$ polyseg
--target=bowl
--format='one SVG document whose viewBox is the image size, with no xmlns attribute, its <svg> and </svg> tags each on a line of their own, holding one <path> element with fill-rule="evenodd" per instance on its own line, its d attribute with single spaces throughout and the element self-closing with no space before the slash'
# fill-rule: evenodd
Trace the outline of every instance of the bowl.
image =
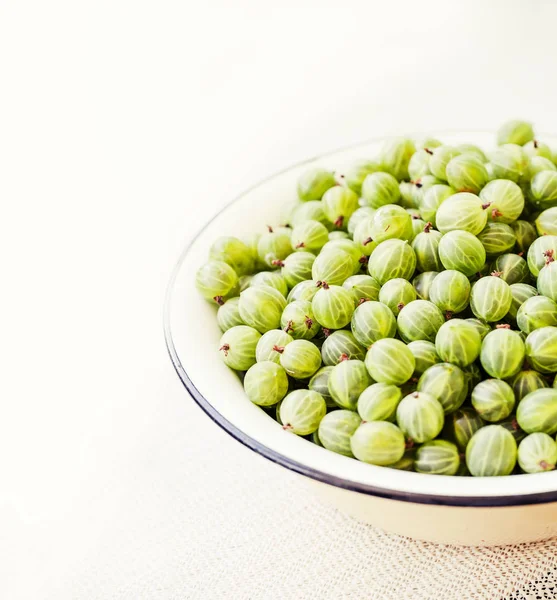
<svg viewBox="0 0 557 600">
<path fill-rule="evenodd" d="M 280 224 L 285 205 L 296 200 L 296 183 L 300 174 L 311 165 L 341 170 L 357 159 L 375 157 L 384 139 L 380 139 L 326 154 L 285 169 L 250 188 L 228 204 L 194 237 L 182 253 L 172 275 L 167 294 L 164 315 L 165 336 L 170 357 L 181 380 L 192 398 L 212 420 L 234 438 L 262 456 L 298 474 L 322 499 L 354 517 L 390 532 L 434 542 L 470 545 L 499 545 L 548 539 L 557 535 L 557 472 L 489 478 L 447 477 L 395 470 L 367 464 L 329 451 L 286 431 L 260 408 L 248 400 L 238 377 L 225 366 L 218 355 L 218 344 L 221 333 L 216 321 L 216 307 L 209 304 L 196 291 L 194 283 L 196 270 L 206 261 L 211 243 L 220 235 L 241 236 L 265 229 L 266 224 Z M 487 149 L 493 146 L 495 134 L 491 132 L 428 132 L 427 136 L 438 137 L 448 144 L 473 143 Z M 557 137 L 543 136 L 544 141 L 557 145 Z"/>
</svg>

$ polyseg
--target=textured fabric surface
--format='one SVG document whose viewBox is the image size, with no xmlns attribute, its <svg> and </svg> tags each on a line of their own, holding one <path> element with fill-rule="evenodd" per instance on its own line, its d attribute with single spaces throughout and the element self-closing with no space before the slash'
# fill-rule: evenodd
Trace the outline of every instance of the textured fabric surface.
<svg viewBox="0 0 557 600">
<path fill-rule="evenodd" d="M 103 526 L 95 545 L 72 566 L 72 576 L 48 599 L 119 600 L 211 600 L 342 599 L 491 600 L 557 597 L 557 542 L 512 547 L 475 549 L 434 545 L 387 534 L 349 518 L 317 500 L 300 477 L 254 454 L 224 433 L 198 409 L 178 384 L 170 386 L 175 414 L 173 420 L 161 414 L 148 425 L 155 431 L 166 430 L 138 448 L 133 466 L 121 472 L 106 488 L 127 490 L 117 503 L 119 508 Z"/>
</svg>

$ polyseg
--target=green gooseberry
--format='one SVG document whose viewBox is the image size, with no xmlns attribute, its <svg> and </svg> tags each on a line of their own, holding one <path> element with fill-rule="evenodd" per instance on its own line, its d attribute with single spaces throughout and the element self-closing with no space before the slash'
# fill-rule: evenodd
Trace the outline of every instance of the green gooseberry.
<svg viewBox="0 0 557 600">
<path fill-rule="evenodd" d="M 357 244 L 360 251 L 364 256 L 370 256 L 377 246 L 379 244 L 372 237 L 373 230 L 374 226 L 373 222 L 373 218 L 365 218 L 357 225 L 353 235 L 353 241 Z"/>
<path fill-rule="evenodd" d="M 357 226 L 361 221 L 368 219 L 372 219 L 376 211 L 372 208 L 368 206 L 360 206 L 351 216 L 348 222 L 347 229 L 349 234 L 353 236 Z"/>
<path fill-rule="evenodd" d="M 363 299 L 375 301 L 379 299 L 379 295 L 381 287 L 379 283 L 374 278 L 369 275 L 352 275 L 341 285 L 346 289 L 351 291 L 357 304 Z"/>
<path fill-rule="evenodd" d="M 227 330 L 220 339 L 219 350 L 223 362 L 229 367 L 238 371 L 247 371 L 256 361 L 255 353 L 257 344 L 261 336 L 261 334 L 253 328 L 245 325 L 239 325 Z"/>
<path fill-rule="evenodd" d="M 438 475 L 454 475 L 458 472 L 460 465 L 460 458 L 459 451 L 455 444 L 445 440 L 433 440 L 425 443 L 417 449 L 414 467 L 417 472 Z"/>
<path fill-rule="evenodd" d="M 557 261 L 548 259 L 547 264 L 540 270 L 537 281 L 537 286 L 538 290 L 541 294 L 554 301 L 557 301 Z M 550 259 L 554 259 L 552 255 Z"/>
<path fill-rule="evenodd" d="M 416 300 L 406 305 L 400 312 L 397 318 L 397 326 L 400 337 L 407 343 L 418 340 L 425 340 L 434 342 L 438 331 L 441 326 L 445 321 L 444 317 L 440 309 L 436 305 L 429 301 L 421 300 Z"/>
<path fill-rule="evenodd" d="M 510 284 L 512 300 L 508 315 L 512 319 L 516 320 L 519 309 L 526 300 L 534 296 L 538 295 L 537 289 L 530 285 L 522 283 Z"/>
<path fill-rule="evenodd" d="M 483 151 L 476 145 L 472 144 L 459 144 L 457 147 L 462 154 L 470 154 L 474 155 L 483 163 L 487 163 L 487 158 Z"/>
<path fill-rule="evenodd" d="M 505 317 L 509 310 L 512 302 L 512 297 L 510 286 L 498 276 L 491 275 L 480 279 L 472 285 L 470 296 L 470 306 L 473 313 L 478 318 L 488 322 L 494 322 L 499 321 Z"/>
<path fill-rule="evenodd" d="M 343 360 L 334 366 L 329 378 L 328 386 L 330 394 L 336 403 L 342 408 L 352 410 L 356 410 L 358 399 L 361 393 L 370 385 L 371 381 L 364 362 L 360 360 Z"/>
<path fill-rule="evenodd" d="M 443 428 L 444 422 L 444 413 L 442 405 L 430 394 L 423 392 L 416 391 L 404 397 L 400 402 L 397 408 L 396 415 L 396 420 L 403 433 L 415 442 L 422 443 L 430 441 L 437 437 Z"/>
<path fill-rule="evenodd" d="M 412 187 L 411 191 L 412 195 L 412 203 L 413 207 L 419 207 L 422 205 L 425 195 L 430 188 L 444 182 L 431 175 L 425 175 L 412 182 Z"/>
<path fill-rule="evenodd" d="M 304 251 L 318 253 L 329 239 L 329 231 L 323 224 L 315 220 L 307 220 L 293 227 L 291 238 L 291 244 L 293 249 L 299 251 Z"/>
<path fill-rule="evenodd" d="M 302 436 L 311 434 L 318 429 L 320 423 L 326 414 L 326 406 L 325 401 L 321 395 L 316 392 L 309 390 L 300 389 L 289 393 L 282 401 L 280 405 L 280 417 L 284 429 Z"/>
<path fill-rule="evenodd" d="M 220 306 L 217 312 L 217 322 L 222 332 L 224 332 L 235 326 L 244 325 L 244 323 L 239 314 L 239 297 L 235 297 L 228 300 Z"/>
<path fill-rule="evenodd" d="M 480 361 L 483 368 L 490 376 L 499 379 L 507 379 L 515 375 L 521 370 L 525 355 L 525 345 L 521 336 L 515 331 L 505 328 L 500 328 L 492 331 L 486 335 L 482 342 L 482 346 L 480 354 Z"/>
<path fill-rule="evenodd" d="M 437 353 L 444 362 L 451 363 L 460 367 L 465 367 L 474 362 L 479 355 L 481 347 L 481 337 L 476 328 L 465 320 L 461 319 L 452 319 L 442 324 L 438 331 L 435 340 L 435 345 Z"/>
<path fill-rule="evenodd" d="M 557 373 L 557 327 L 553 326 L 547 326 L 536 329 L 530 333 L 526 339 L 525 346 L 525 353 L 529 362 L 534 369 L 542 373 Z"/>
<path fill-rule="evenodd" d="M 480 319 L 474 318 L 467 318 L 466 321 L 474 326 L 480 335 L 482 341 L 486 335 L 492 330 L 489 324 L 486 323 Z"/>
<path fill-rule="evenodd" d="M 288 255 L 292 253 L 291 239 L 289 234 L 282 230 L 269 228 L 269 230 L 261 235 L 257 245 L 259 260 L 269 267 L 276 266 L 274 262 L 284 260 Z"/>
<path fill-rule="evenodd" d="M 462 153 L 459 149 L 455 147 L 442 145 L 434 149 L 431 157 L 429 161 L 429 169 L 434 176 L 443 181 L 447 181 L 447 175 L 446 170 L 448 163 Z"/>
<path fill-rule="evenodd" d="M 429 162 L 433 152 L 430 148 L 420 148 L 412 156 L 409 162 L 408 169 L 409 176 L 412 181 L 414 181 L 425 175 L 430 175 Z"/>
<path fill-rule="evenodd" d="M 311 280 L 312 274 L 312 267 L 315 260 L 316 256 L 310 252 L 295 252 L 284 259 L 281 263 L 281 274 L 288 287 L 292 288 L 303 281 Z"/>
<path fill-rule="evenodd" d="M 527 257 L 527 262 L 531 273 L 534 277 L 538 277 L 540 271 L 546 264 L 548 258 L 553 258 L 557 257 L 557 235 L 543 235 L 535 240 L 529 247 Z"/>
<path fill-rule="evenodd" d="M 348 457 L 353 457 L 350 440 L 355 432 L 361 424 L 361 419 L 356 412 L 349 410 L 335 410 L 324 416 L 319 425 L 318 433 L 321 443 L 326 449 Z"/>
<path fill-rule="evenodd" d="M 323 210 L 323 206 L 321 200 L 314 200 L 310 201 L 297 203 L 291 211 L 289 218 L 289 222 L 292 227 L 295 228 L 303 223 L 307 221 L 317 221 L 326 226 L 327 227 L 329 223 Z"/>
<path fill-rule="evenodd" d="M 330 285 L 337 286 L 342 285 L 347 278 L 354 274 L 354 262 L 352 257 L 342 249 L 331 250 L 321 252 L 314 261 L 312 267 L 312 279 L 317 282 L 325 282 Z"/>
<path fill-rule="evenodd" d="M 534 156 L 530 157 L 529 166 L 529 180 L 531 181 L 539 172 L 544 171 L 557 171 L 557 167 L 552 160 L 541 156 Z"/>
<path fill-rule="evenodd" d="M 387 466 L 398 462 L 404 454 L 405 450 L 405 441 L 403 433 L 397 426 L 392 423 L 384 421 L 370 421 L 372 422 L 361 423 L 350 439 L 351 450 L 353 454 L 358 460 L 371 464 L 382 466 Z"/>
<path fill-rule="evenodd" d="M 253 279 L 253 275 L 244 275 L 239 278 L 239 291 L 241 292 L 250 287 L 252 279 Z"/>
<path fill-rule="evenodd" d="M 419 217 L 420 216 L 413 215 L 412 218 L 413 235 L 411 239 L 413 241 L 417 235 L 423 232 L 426 227 L 431 227 L 431 225 Z"/>
<path fill-rule="evenodd" d="M 417 208 L 417 204 L 414 197 L 414 186 L 412 182 L 407 181 L 403 181 L 399 183 L 400 199 L 399 204 L 406 208 Z"/>
<path fill-rule="evenodd" d="M 377 280 L 382 285 L 392 279 L 399 278 L 410 279 L 415 271 L 416 263 L 416 257 L 414 251 L 407 241 L 396 239 L 390 239 L 380 243 L 369 258 L 368 267 L 369 274 Z"/>
<path fill-rule="evenodd" d="M 286 300 L 282 294 L 274 288 L 267 285 L 259 285 L 255 287 L 250 287 L 241 293 L 238 307 L 240 316 L 246 325 L 252 327 L 261 333 L 278 328 L 280 324 L 280 317 L 286 305 Z"/>
<path fill-rule="evenodd" d="M 290 302 L 297 300 L 306 300 L 311 301 L 319 289 L 320 289 L 313 280 L 305 280 L 307 281 L 302 281 L 294 286 L 289 293 L 287 297 L 287 301 Z"/>
<path fill-rule="evenodd" d="M 322 249 L 322 253 L 333 251 L 334 252 L 341 250 L 348 253 L 352 257 L 353 273 L 351 274 L 356 274 L 360 271 L 362 264 L 362 252 L 359 246 L 352 239 L 337 239 L 328 241 Z"/>
<path fill-rule="evenodd" d="M 251 402 L 260 406 L 271 406 L 276 404 L 286 396 L 289 385 L 288 378 L 285 371 L 280 365 L 270 361 L 258 362 L 251 366 L 247 372 L 244 379 L 244 389 Z"/>
<path fill-rule="evenodd" d="M 471 400 L 473 406 L 477 412 L 485 421 L 492 422 L 497 422 L 503 420 L 511 414 L 515 405 L 515 396 L 512 387 L 507 383 L 498 379 L 487 379 L 477 384 L 472 391 Z"/>
<path fill-rule="evenodd" d="M 518 283 L 524 283 L 530 279 L 530 273 L 525 259 L 517 254 L 508 253 L 498 256 L 493 266 L 494 271 L 498 273 L 501 279 L 510 285 Z"/>
<path fill-rule="evenodd" d="M 518 423 L 523 430 L 528 433 L 542 432 L 553 436 L 557 431 L 557 390 L 553 388 L 547 388 L 534 391 L 524 397 L 518 405 L 516 416 Z"/>
<path fill-rule="evenodd" d="M 379 294 L 379 301 L 390 309 L 396 317 L 404 306 L 417 299 L 417 295 L 415 290 L 411 283 L 405 279 L 401 278 L 397 278 L 387 281 L 381 288 Z M 396 322 L 393 317 L 393 336 L 396 332 Z M 392 337 L 392 336 L 381 336 L 384 337 Z"/>
<path fill-rule="evenodd" d="M 322 346 L 321 351 L 323 363 L 328 366 L 333 366 L 344 360 L 365 360 L 366 350 L 358 342 L 351 331 L 344 330 L 340 330 L 332 333 L 326 338 Z"/>
<path fill-rule="evenodd" d="M 518 310 L 516 318 L 517 324 L 520 330 L 529 335 L 533 331 L 540 328 L 550 326 L 557 326 L 557 303 L 548 297 L 540 295 L 536 295 L 524 301 Z"/>
<path fill-rule="evenodd" d="M 475 236 L 483 230 L 487 222 L 487 206 L 483 204 L 479 197 L 472 193 L 462 192 L 453 195 L 445 200 L 439 207 L 436 214 L 436 223 L 438 230 L 444 233 L 455 230 L 468 231 Z"/>
<path fill-rule="evenodd" d="M 321 354 L 316 345 L 307 340 L 299 339 L 295 339 L 285 346 L 280 354 L 280 364 L 284 369 L 288 375 L 296 379 L 305 379 L 310 377 L 321 367 Z"/>
<path fill-rule="evenodd" d="M 398 181 L 409 179 L 408 167 L 410 160 L 416 149 L 413 140 L 406 138 L 395 138 L 385 142 L 380 153 L 380 161 L 382 169 L 395 177 Z"/>
<path fill-rule="evenodd" d="M 460 271 L 467 276 L 471 276 L 481 270 L 486 261 L 486 253 L 484 247 L 477 237 L 466 231 L 451 231 L 444 235 L 439 244 L 439 256 L 442 263 L 445 268 Z"/>
<path fill-rule="evenodd" d="M 505 179 L 496 179 L 489 182 L 480 192 L 479 197 L 483 203 L 489 205 L 487 213 L 488 219 L 495 222 L 509 224 L 517 220 L 523 211 L 525 202 L 523 193 L 521 189 L 515 182 Z"/>
<path fill-rule="evenodd" d="M 343 239 L 350 239 L 351 237 L 347 232 L 339 230 L 335 230 L 330 232 L 329 231 L 328 238 L 329 241 L 333 241 Z"/>
<path fill-rule="evenodd" d="M 278 291 L 284 297 L 286 297 L 288 293 L 288 285 L 281 272 L 274 271 L 262 271 L 254 275 L 253 275 L 249 283 L 249 287 L 252 288 L 263 286 L 271 287 Z"/>
<path fill-rule="evenodd" d="M 206 300 L 215 302 L 219 305 L 223 304 L 227 299 L 238 295 L 239 289 L 239 283 L 238 276 L 234 269 L 226 263 L 221 261 L 209 261 L 199 268 L 196 274 L 195 284 L 197 289 Z"/>
<path fill-rule="evenodd" d="M 224 236 L 218 238 L 211 246 L 209 253 L 209 257 L 211 260 L 224 262 L 230 265 L 236 272 L 239 276 L 247 274 L 252 272 L 254 268 L 254 258 L 247 245 L 238 238 L 231 236 Z"/>
<path fill-rule="evenodd" d="M 395 385 L 384 383 L 374 383 L 361 392 L 357 402 L 357 410 L 362 420 L 366 421 L 394 421 L 398 405 L 402 397 L 402 393 L 399 387 Z"/>
<path fill-rule="evenodd" d="M 502 145 L 511 143 L 523 146 L 534 139 L 534 132 L 531 124 L 528 122 L 520 120 L 510 120 L 503 124 L 499 129 L 497 133 L 497 144 Z"/>
<path fill-rule="evenodd" d="M 517 239 L 516 246 L 518 252 L 527 252 L 531 245 L 538 238 L 536 229 L 530 222 L 522 220 L 517 220 L 511 224 Z"/>
<path fill-rule="evenodd" d="M 500 425 L 489 425 L 480 429 L 473 435 L 466 448 L 466 464 L 472 476 L 503 476 L 511 474 L 516 464 L 517 456 L 517 444 L 512 434 L 506 429 Z"/>
<path fill-rule="evenodd" d="M 412 283 L 413 286 L 416 291 L 417 297 L 419 299 L 426 300 L 430 300 L 430 292 L 432 284 L 439 272 L 435 271 L 427 271 L 420 274 L 413 278 Z"/>
<path fill-rule="evenodd" d="M 494 176 L 498 179 L 503 179 L 510 180 L 514 182 L 519 182 L 528 174 L 529 166 L 529 158 L 521 146 L 514 144 L 506 144 L 501 146 L 493 152 L 490 158 L 490 162 L 493 168 Z"/>
<path fill-rule="evenodd" d="M 468 305 L 469 301 L 471 286 L 467 277 L 459 271 L 449 269 L 438 274 L 433 281 L 430 288 L 429 295 L 430 300 L 449 318 L 455 313 L 459 313 L 465 309 Z"/>
<path fill-rule="evenodd" d="M 328 220 L 336 227 L 341 229 L 347 226 L 349 218 L 358 208 L 358 195 L 349 188 L 339 186 L 335 186 L 327 190 L 323 196 L 322 201 L 323 205 L 323 209 Z"/>
<path fill-rule="evenodd" d="M 454 195 L 456 192 L 452 187 L 442 184 L 437 184 L 432 186 L 426 191 L 420 204 L 420 212 L 424 220 L 431 222 L 434 226 L 436 223 L 436 213 L 441 204 L 448 198 Z"/>
<path fill-rule="evenodd" d="M 415 369 L 413 375 L 418 376 L 422 375 L 426 370 L 435 364 L 440 363 L 441 360 L 436 350 L 435 344 L 429 341 L 423 340 L 416 340 L 406 345 L 413 355 L 415 360 Z"/>
<path fill-rule="evenodd" d="M 336 185 L 336 182 L 333 173 L 322 168 L 315 167 L 306 170 L 298 179 L 297 190 L 299 199 L 303 201 L 320 200 L 327 190 Z"/>
<path fill-rule="evenodd" d="M 324 398 L 328 408 L 334 407 L 338 406 L 329 393 L 328 383 L 330 375 L 333 369 L 333 366 L 325 366 L 321 368 L 313 375 L 308 384 L 308 389 L 320 393 Z"/>
<path fill-rule="evenodd" d="M 366 177 L 370 174 L 380 170 L 380 166 L 379 162 L 371 160 L 360 160 L 349 167 L 344 173 L 344 181 L 349 188 L 359 195 L 361 195 L 362 185 Z"/>
<path fill-rule="evenodd" d="M 428 271 L 440 271 L 444 269 L 439 257 L 438 247 L 443 234 L 431 228 L 431 223 L 427 223 L 421 232 L 416 235 L 412 241 L 411 245 L 416 255 L 416 266 L 418 270 L 423 272 Z"/>
<path fill-rule="evenodd" d="M 384 205 L 395 204 L 400 200 L 400 191 L 397 179 L 388 173 L 382 172 L 376 172 L 368 175 L 363 182 L 361 189 L 361 195 L 366 205 L 371 207 L 377 209 Z"/>
<path fill-rule="evenodd" d="M 379 339 L 388 338 L 392 338 L 396 335 L 397 327 L 396 320 L 392 312 L 389 307 L 380 302 L 372 301 L 365 301 L 355 309 L 351 321 L 351 329 L 357 341 L 364 347 L 368 347 Z"/>
<path fill-rule="evenodd" d="M 470 192 L 476 195 L 483 188 L 488 181 L 488 173 L 482 161 L 472 154 L 460 154 L 449 161 L 446 166 L 446 175 L 449 185 L 459 192 Z"/>
<path fill-rule="evenodd" d="M 550 471 L 555 469 L 557 462 L 557 443 L 552 437 L 545 433 L 539 432 L 528 434 L 520 444 L 518 448 L 518 463 L 522 470 L 527 473 L 536 473 Z"/>
<path fill-rule="evenodd" d="M 468 383 L 465 375 L 462 369 L 453 364 L 441 362 L 430 367 L 420 377 L 417 387 L 418 391 L 426 393 L 437 399 L 443 408 L 444 412 L 448 414 L 453 412 L 459 408 L 464 402 L 468 394 Z"/>
<path fill-rule="evenodd" d="M 312 308 L 312 303 L 304 300 L 299 300 L 287 304 L 281 316 L 280 325 L 283 330 L 295 339 L 312 339 L 320 331 L 320 325 L 316 320 Z"/>
<path fill-rule="evenodd" d="M 526 154 L 530 157 L 542 157 L 551 160 L 552 154 L 550 147 L 546 144 L 535 139 L 523 145 L 524 150 Z"/>
<path fill-rule="evenodd" d="M 488 222 L 486 226 L 477 236 L 484 247 L 488 258 L 492 258 L 504 254 L 512 249 L 516 242 L 516 236 L 513 229 L 509 225 L 502 223 Z"/>
<path fill-rule="evenodd" d="M 557 207 L 553 207 L 545 210 L 541 212 L 538 216 L 535 221 L 536 228 L 540 236 L 545 235 L 550 235 L 557 236 Z"/>
<path fill-rule="evenodd" d="M 406 450 L 401 459 L 395 463 L 388 465 L 388 468 L 407 471 L 414 471 L 414 466 L 416 450 L 415 448 L 411 448 Z"/>
<path fill-rule="evenodd" d="M 258 271 L 266 268 L 266 264 L 262 262 L 259 256 L 258 249 L 258 244 L 261 237 L 261 233 L 255 232 L 243 237 L 243 241 L 247 247 L 252 258 L 254 265 L 254 271 Z"/>
<path fill-rule="evenodd" d="M 448 415 L 445 416 L 445 426 L 442 435 L 455 443 L 460 451 L 465 451 L 468 444 L 473 435 L 480 429 L 485 426 L 485 423 L 475 410 L 468 408 L 461 408 Z"/>
<path fill-rule="evenodd" d="M 374 381 L 396 385 L 401 385 L 410 379 L 415 369 L 415 360 L 413 355 L 404 343 L 399 340 L 392 338 L 386 338 L 375 341 L 366 354 L 365 361 L 366 368 Z"/>
<path fill-rule="evenodd" d="M 413 236 L 412 219 L 405 209 L 400 206 L 394 204 L 390 204 L 379 207 L 372 220 L 372 226 L 370 232 L 370 237 L 378 244 L 389 239 L 395 239 L 408 240 Z"/>
<path fill-rule="evenodd" d="M 325 283 L 321 287 L 312 300 L 312 306 L 315 317 L 320 325 L 328 329 L 340 329 L 346 326 L 350 321 L 355 308 L 355 303 L 354 298 L 350 291 L 342 287 Z"/>
<path fill-rule="evenodd" d="M 280 329 L 272 329 L 263 334 L 258 341 L 256 346 L 255 355 L 257 362 L 269 361 L 280 364 L 280 356 L 285 346 L 293 341 L 293 337 Z"/>
<path fill-rule="evenodd" d="M 528 394 L 539 389 L 543 389 L 549 387 L 549 386 L 541 374 L 533 370 L 528 370 L 524 371 L 521 371 L 513 378 L 510 381 L 511 386 L 517 402 L 518 403 Z"/>
</svg>

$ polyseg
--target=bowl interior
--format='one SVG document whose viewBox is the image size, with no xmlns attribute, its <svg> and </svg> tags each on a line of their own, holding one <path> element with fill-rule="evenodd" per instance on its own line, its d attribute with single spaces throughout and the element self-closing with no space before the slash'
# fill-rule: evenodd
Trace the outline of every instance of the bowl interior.
<svg viewBox="0 0 557 600">
<path fill-rule="evenodd" d="M 215 421 L 238 439 L 269 459 L 314 478 L 339 486 L 380 495 L 428 502 L 474 504 L 474 499 L 499 499 L 500 503 L 515 503 L 517 496 L 531 495 L 531 502 L 557 500 L 557 471 L 551 473 L 493 478 L 448 478 L 377 467 L 333 453 L 285 431 L 262 410 L 247 399 L 237 376 L 225 366 L 218 355 L 220 330 L 216 322 L 216 308 L 203 300 L 196 290 L 194 283 L 196 270 L 206 261 L 210 245 L 220 235 L 242 236 L 251 233 L 264 231 L 266 226 L 280 223 L 287 207 L 296 200 L 296 182 L 301 172 L 313 164 L 340 171 L 355 160 L 376 157 L 382 142 L 377 140 L 327 154 L 289 168 L 259 183 L 231 202 L 205 226 L 191 242 L 181 256 L 170 284 L 165 311 L 165 330 L 169 352 L 179 375 L 194 398 Z M 493 147 L 494 134 L 485 132 L 429 132 L 428 136 L 436 137 L 449 144 L 474 143 L 487 150 Z M 544 141 L 557 145 L 557 139 L 543 136 Z"/>
</svg>

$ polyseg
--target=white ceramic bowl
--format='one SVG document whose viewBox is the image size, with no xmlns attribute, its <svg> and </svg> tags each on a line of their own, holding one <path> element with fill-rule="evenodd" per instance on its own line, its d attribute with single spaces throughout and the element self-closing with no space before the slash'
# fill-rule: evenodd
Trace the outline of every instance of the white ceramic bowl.
<svg viewBox="0 0 557 600">
<path fill-rule="evenodd" d="M 230 203 L 203 228 L 184 251 L 175 269 L 169 287 L 165 309 L 165 334 L 170 357 L 186 389 L 204 411 L 234 438 L 268 459 L 299 474 L 315 488 L 315 492 L 343 511 L 383 529 L 416 538 L 438 542 L 473 545 L 497 545 L 546 539 L 557 535 L 557 472 L 493 478 L 447 477 L 421 474 L 373 466 L 331 452 L 283 430 L 280 425 L 247 399 L 239 379 L 220 360 L 217 349 L 221 333 L 216 322 L 216 310 L 197 293 L 194 284 L 196 269 L 206 261 L 210 244 L 220 235 L 242 235 L 263 230 L 268 223 L 279 223 L 285 204 L 296 200 L 296 182 L 301 172 L 310 166 L 317 165 L 339 170 L 358 159 L 375 157 L 383 140 L 371 142 L 327 154 L 287 169 L 252 187 Z M 428 134 L 450 144 L 471 142 L 490 149 L 495 134 L 482 132 L 433 132 Z M 557 145 L 557 140 L 545 136 L 544 140 Z"/>
</svg>

